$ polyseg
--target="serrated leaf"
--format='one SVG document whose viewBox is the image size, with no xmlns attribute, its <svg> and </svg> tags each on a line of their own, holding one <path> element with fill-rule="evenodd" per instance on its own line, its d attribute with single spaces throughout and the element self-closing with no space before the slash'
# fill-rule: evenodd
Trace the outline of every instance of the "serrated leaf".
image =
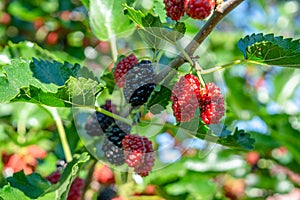
<svg viewBox="0 0 300 200">
<path fill-rule="evenodd" d="M 132 24 L 128 18 L 124 15 L 122 3 L 126 3 L 126 0 L 90 0 L 89 14 L 90 24 L 92 32 L 96 35 L 98 39 L 105 41 L 109 40 L 113 37 L 131 34 L 135 28 L 134 24 Z"/>
<path fill-rule="evenodd" d="M 176 23 L 174 27 L 168 28 L 169 24 L 165 24 L 161 22 L 160 18 L 153 15 L 149 13 L 146 15 L 140 11 L 133 8 L 125 4 L 124 6 L 126 10 L 126 13 L 132 21 L 134 21 L 139 27 L 138 32 L 144 41 L 152 48 L 159 49 L 165 43 L 163 42 L 168 42 L 174 45 L 176 45 L 176 41 L 182 38 L 184 35 L 186 29 L 184 23 Z"/>
<path fill-rule="evenodd" d="M 0 102 L 19 101 L 23 101 L 51 106 L 62 107 L 75 105 L 93 105 L 96 93 L 100 92 L 103 88 L 103 86 L 94 80 L 81 77 L 75 78 L 72 76 L 76 76 L 80 67 L 78 64 L 72 65 L 66 62 L 63 64 L 55 61 L 51 62 L 33 59 L 35 60 L 30 65 L 30 61 L 21 59 L 12 60 L 11 65 L 6 66 L 3 68 L 5 75 L 0 77 Z M 84 70 L 78 75 L 81 76 L 90 75 L 93 79 L 97 79 L 85 70 Z"/>
<path fill-rule="evenodd" d="M 69 100 L 70 102 L 72 99 L 72 105 L 77 105 L 81 106 L 84 105 L 89 106 L 93 106 L 95 101 L 95 94 L 99 93 L 103 88 L 103 87 L 93 80 L 84 78 L 83 77 L 75 78 L 71 77 L 67 82 L 66 90 L 66 94 L 68 94 Z"/>
<path fill-rule="evenodd" d="M 251 138 L 251 135 L 243 130 L 239 130 L 236 126 L 236 129 L 231 133 L 233 134 L 228 135 L 224 138 L 219 138 L 221 139 L 217 142 L 223 145 L 229 146 L 235 148 L 237 148 L 241 147 L 247 150 L 251 150 L 255 148 L 254 147 L 255 139 Z"/>
<path fill-rule="evenodd" d="M 251 61 L 262 64 L 282 66 L 283 67 L 287 67 L 300 68 L 300 44 L 299 40 L 294 40 L 291 38 L 284 38 L 280 36 L 275 37 L 274 34 L 270 34 L 264 35 L 261 33 L 259 34 L 252 34 L 250 37 L 249 35 L 239 40 L 238 44 L 238 48 L 242 51 L 246 60 Z"/>
<path fill-rule="evenodd" d="M 31 199 L 27 196 L 21 191 L 20 190 L 9 185 L 5 185 L 4 187 L 0 189 L 0 199 L 3 200 L 29 200 Z"/>
<path fill-rule="evenodd" d="M 147 102 L 147 106 L 153 114 L 158 114 L 166 108 L 170 101 L 171 93 L 172 93 L 170 89 L 166 87 L 161 85 L 159 89 L 160 90 L 154 90 L 151 95 L 149 101 Z"/>
<path fill-rule="evenodd" d="M 167 18 L 166 14 L 165 5 L 163 1 L 164 0 L 155 0 L 154 3 L 154 12 L 159 18 L 162 23 L 167 23 L 166 16 Z"/>
<path fill-rule="evenodd" d="M 32 73 L 33 71 L 33 76 L 41 82 L 43 83 L 50 84 L 52 83 L 58 86 L 61 86 L 65 84 L 65 83 L 71 76 L 76 77 L 80 68 L 80 65 L 78 64 L 73 65 L 67 62 L 62 63 L 55 61 L 55 60 L 51 62 L 47 60 L 38 60 L 35 58 L 33 58 L 33 61 L 30 66 Z"/>
<path fill-rule="evenodd" d="M 23 192 L 29 197 L 33 199 L 37 198 L 38 197 L 46 191 L 50 185 L 45 179 L 38 174 L 37 173 L 33 173 L 29 175 L 25 175 L 23 169 L 22 171 L 15 173 L 14 173 L 13 177 L 11 177 L 7 178 L 7 180 L 11 185 L 13 187 L 17 188 Z"/>
<path fill-rule="evenodd" d="M 33 73 L 30 69 L 30 62 L 27 60 L 22 59 L 18 59 L 16 60 L 12 60 L 10 65 L 3 67 L 4 73 L 5 73 L 5 77 L 1 77 L 0 82 L 0 94 L 1 94 L 0 98 L 0 102 L 8 102 L 18 94 L 21 88 L 29 87 L 31 85 L 41 89 L 46 92 L 57 92 L 58 86 L 55 85 L 51 83 L 52 84 L 44 84 L 39 81 L 33 77 Z"/>
<path fill-rule="evenodd" d="M 77 176 L 82 165 L 87 162 L 90 158 L 90 156 L 86 152 L 80 155 L 74 155 L 74 156 L 73 160 L 69 163 L 67 165 L 62 174 L 60 181 L 56 184 L 50 187 L 46 193 L 37 200 L 49 200 L 51 199 L 56 200 L 63 199 L 67 199 L 68 192 L 72 183 L 75 179 Z"/>
<path fill-rule="evenodd" d="M 103 85 L 100 84 L 92 79 L 88 79 L 81 77 L 77 79 L 72 77 L 66 83 L 63 87 L 59 89 L 56 93 L 44 92 L 41 89 L 31 86 L 27 89 L 22 89 L 19 95 L 12 101 L 21 101 L 45 105 L 49 106 L 60 107 L 83 106 L 83 105 L 88 106 L 93 106 L 94 104 L 96 94 L 103 90 Z"/>
<path fill-rule="evenodd" d="M 139 10 L 137 10 L 132 7 L 127 5 L 128 4 L 123 4 L 124 8 L 125 8 L 124 13 L 126 15 L 134 22 L 140 27 L 144 27 L 143 23 L 143 19 L 145 16 L 145 14 Z"/>
</svg>

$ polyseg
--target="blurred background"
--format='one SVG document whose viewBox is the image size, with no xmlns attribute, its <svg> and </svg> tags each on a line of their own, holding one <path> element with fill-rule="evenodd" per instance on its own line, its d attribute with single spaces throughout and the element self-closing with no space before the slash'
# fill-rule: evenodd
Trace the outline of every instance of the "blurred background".
<svg viewBox="0 0 300 200">
<path fill-rule="evenodd" d="M 172 129 L 164 131 L 156 136 L 154 141 L 157 148 L 163 147 L 165 143 L 172 144 L 159 155 L 160 162 L 169 163 L 168 167 L 152 172 L 147 178 L 133 177 L 137 184 L 131 191 L 136 195 L 155 195 L 165 199 L 186 199 L 190 200 L 227 199 L 254 199 L 283 200 L 300 199 L 300 140 L 298 140 L 300 132 L 300 70 L 288 68 L 247 65 L 238 65 L 220 72 L 225 84 L 225 98 L 227 109 L 225 124 L 232 128 L 237 127 L 247 130 L 256 141 L 254 151 L 229 149 L 217 144 L 207 157 L 198 156 L 203 147 L 200 141 L 196 142 L 183 153 L 183 144 L 172 137 Z M 1 0 L 0 5 L 0 72 L 6 62 L 4 54 L 13 49 L 4 46 L 12 46 L 20 52 L 9 52 L 16 55 L 31 56 L 25 41 L 31 41 L 41 47 L 37 52 L 46 49 L 66 61 L 86 65 L 98 75 L 112 62 L 109 42 L 98 40 L 90 31 L 87 10 L 79 0 Z M 28 174 L 36 172 L 45 177 L 55 170 L 57 161 L 65 159 L 54 121 L 49 113 L 39 105 L 24 103 L 0 104 L 0 144 L 1 168 L 0 180 L 22 169 Z M 300 1 L 272 0 L 246 0 L 221 22 L 202 46 L 209 58 L 201 58 L 204 65 L 212 66 L 211 60 L 218 64 L 224 64 L 243 57 L 236 44 L 240 38 L 253 33 L 273 33 L 277 36 L 300 38 Z M 114 188 L 114 173 L 100 161 L 96 166 L 92 180 L 84 199 L 97 199 L 98 194 L 106 188 Z M 63 120 L 72 154 L 87 151 L 78 137 L 70 109 L 59 109 L 59 114 Z M 187 18 L 183 20 L 187 27 L 187 35 L 192 38 L 205 23 Z M 119 40 L 118 45 L 120 53 L 128 51 L 128 44 L 135 43 L 137 47 L 144 45 L 142 41 L 133 41 Z M 154 1 L 140 0 L 135 3 L 137 8 L 147 11 L 153 9 Z M 88 165 L 80 173 L 80 177 L 87 177 Z"/>
</svg>

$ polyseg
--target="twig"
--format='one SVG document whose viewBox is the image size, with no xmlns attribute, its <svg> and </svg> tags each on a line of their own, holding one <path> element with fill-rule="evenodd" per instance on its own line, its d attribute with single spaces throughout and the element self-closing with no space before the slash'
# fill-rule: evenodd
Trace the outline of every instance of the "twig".
<svg viewBox="0 0 300 200">
<path fill-rule="evenodd" d="M 192 56 L 197 49 L 207 37 L 213 30 L 220 21 L 231 11 L 241 3 L 245 0 L 229 0 L 225 2 L 218 5 L 213 14 L 202 28 L 194 38 L 185 49 L 185 52 L 190 56 Z M 184 63 L 185 61 L 184 57 L 180 54 L 173 61 L 170 65 L 171 68 L 175 68 L 176 69 Z"/>
<path fill-rule="evenodd" d="M 194 53 L 197 49 L 207 37 L 213 30 L 216 26 L 224 17 L 241 3 L 245 0 L 229 0 L 227 1 L 222 3 L 217 6 L 214 12 L 210 18 L 193 39 L 184 50 L 188 56 L 192 57 Z M 167 69 L 160 73 L 159 79 L 163 80 L 172 69 L 178 69 L 186 60 L 183 54 L 181 53 L 172 61 Z"/>
</svg>

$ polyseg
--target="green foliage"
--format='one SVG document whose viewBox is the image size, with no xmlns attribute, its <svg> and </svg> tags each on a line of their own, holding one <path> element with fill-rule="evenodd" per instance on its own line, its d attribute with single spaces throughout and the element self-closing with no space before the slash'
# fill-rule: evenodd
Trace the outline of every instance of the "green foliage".
<svg viewBox="0 0 300 200">
<path fill-rule="evenodd" d="M 90 0 L 89 15 L 90 21 L 90 25 L 93 32 L 99 39 L 104 41 L 111 40 L 112 37 L 117 37 L 126 36 L 130 34 L 134 30 L 135 26 L 132 24 L 130 24 L 130 20 L 124 16 L 123 11 L 122 3 L 127 2 L 124 0 L 117 0 L 119 1 L 113 0 L 114 1 L 108 0 Z"/>
<path fill-rule="evenodd" d="M 167 105 L 169 105 L 169 100 L 171 96 L 171 92 L 170 88 L 161 85 L 157 87 L 156 87 L 154 91 L 151 95 L 150 98 L 147 103 L 147 106 L 153 114 L 158 114 L 162 112 L 162 111 L 166 109 Z"/>
<path fill-rule="evenodd" d="M 287 38 L 285 39 L 281 36 L 274 37 L 274 34 L 269 34 L 265 35 L 261 33 L 259 34 L 252 34 L 251 36 L 247 36 L 240 40 L 238 44 L 239 49 L 243 52 L 245 59 L 258 63 L 270 65 L 276 65 L 284 67 L 289 67 L 300 68 L 300 45 L 299 40 L 294 40 L 291 38 Z"/>
<path fill-rule="evenodd" d="M 40 82 L 50 84 L 52 83 L 58 86 L 60 86 L 64 85 L 67 80 L 72 76 L 72 77 L 76 77 L 81 66 L 77 64 L 73 65 L 69 63 L 66 62 L 63 64 L 56 61 L 51 62 L 46 60 L 45 61 L 41 60 L 37 60 L 36 58 L 33 58 L 33 62 L 32 62 L 30 67 L 32 72 L 33 72 L 33 77 L 39 80 Z"/>
<path fill-rule="evenodd" d="M 7 178 L 7 180 L 11 186 L 18 189 L 22 191 L 29 197 L 33 199 L 36 199 L 46 191 L 50 185 L 45 179 L 38 174 L 37 173 L 33 173 L 27 176 L 25 175 L 23 171 L 19 171 L 21 172 L 14 173 L 13 177 L 11 177 Z"/>
<path fill-rule="evenodd" d="M 56 61 L 52 62 L 40 60 L 33 58 L 33 63 L 29 60 L 21 59 L 12 60 L 10 65 L 3 67 L 5 77 L 1 77 L 0 93 L 1 95 L 0 102 L 19 101 L 24 101 L 52 106 L 62 107 L 74 105 L 93 105 L 94 100 L 97 93 L 102 90 L 103 86 L 99 85 L 95 80 L 83 78 L 84 77 L 74 78 L 78 73 L 80 67 L 78 64 L 72 65 L 66 62 L 63 64 Z"/>
<path fill-rule="evenodd" d="M 54 185 L 49 188 L 48 189 L 44 195 L 37 199 L 41 200 L 56 199 L 66 199 L 68 195 L 68 192 L 72 183 L 78 175 L 79 172 L 82 165 L 86 163 L 90 158 L 90 157 L 86 152 L 80 155 L 74 155 L 73 159 L 67 166 L 64 170 L 60 180 L 58 183 Z"/>
<path fill-rule="evenodd" d="M 223 145 L 227 145 L 231 147 L 236 148 L 239 146 L 241 147 L 239 148 L 243 148 L 247 150 L 253 150 L 254 148 L 255 139 L 251 138 L 251 135 L 243 130 L 239 130 L 238 127 L 232 132 L 233 133 L 223 138 L 222 138 L 217 142 Z"/>
<path fill-rule="evenodd" d="M 0 188 L 0 199 L 3 200 L 21 199 L 24 200 L 29 200 L 32 199 L 27 196 L 21 191 L 20 190 L 9 185 L 5 185 L 4 187 Z"/>
<path fill-rule="evenodd" d="M 161 15 L 158 16 L 160 17 L 153 16 L 151 13 L 145 14 L 139 10 L 137 10 L 125 4 L 124 6 L 126 10 L 126 13 L 132 21 L 136 23 L 139 27 L 138 32 L 142 38 L 151 48 L 158 49 L 162 48 L 166 41 L 167 42 L 171 44 L 176 46 L 176 42 L 181 39 L 184 35 L 186 28 L 185 29 L 185 24 L 181 22 L 177 22 L 176 24 L 172 26 L 169 24 L 165 23 L 165 20 L 161 20 Z"/>
</svg>

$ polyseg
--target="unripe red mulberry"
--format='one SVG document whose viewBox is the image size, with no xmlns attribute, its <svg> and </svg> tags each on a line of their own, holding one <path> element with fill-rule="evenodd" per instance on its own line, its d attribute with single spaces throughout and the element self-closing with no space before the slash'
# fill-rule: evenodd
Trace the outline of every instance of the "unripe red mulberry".
<svg viewBox="0 0 300 200">
<path fill-rule="evenodd" d="M 209 16 L 211 12 L 215 6 L 216 3 L 215 0 L 185 0 L 184 3 L 184 7 L 186 14 L 192 18 L 202 20 Z"/>
<path fill-rule="evenodd" d="M 213 83 L 206 83 L 204 88 L 201 88 L 201 96 L 199 100 L 199 103 L 201 107 L 201 117 L 203 121 L 207 124 L 218 124 L 223 116 L 225 111 L 224 104 L 224 99 L 220 90 L 220 88 Z"/>
<path fill-rule="evenodd" d="M 180 82 L 175 83 L 174 87 L 173 88 L 171 98 L 172 104 L 172 108 L 177 121 L 180 122 L 187 122 L 191 120 L 194 116 L 196 111 L 199 106 L 198 104 L 198 100 L 200 97 L 200 83 L 197 77 L 193 75 L 189 74 L 187 74 L 178 81 Z"/>
<path fill-rule="evenodd" d="M 138 63 L 138 59 L 136 58 L 134 54 L 130 54 L 130 55 L 124 58 L 117 63 L 113 73 L 114 73 L 115 83 L 116 81 L 117 86 L 121 88 L 124 87 L 125 83 L 125 76 L 129 70 L 133 68 L 134 65 Z"/>
<path fill-rule="evenodd" d="M 176 21 L 180 20 L 180 19 L 184 14 L 184 0 L 164 0 L 165 8 L 167 12 L 167 16 L 171 18 L 172 20 L 176 20 Z"/>
<path fill-rule="evenodd" d="M 138 174 L 142 176 L 148 176 L 149 172 L 151 171 L 154 164 L 154 153 L 152 145 L 152 142 L 145 137 L 137 135 L 138 134 L 135 134 L 131 135 L 126 135 L 122 142 L 125 156 L 126 162 L 130 167 L 134 167 L 134 171 Z"/>
</svg>

